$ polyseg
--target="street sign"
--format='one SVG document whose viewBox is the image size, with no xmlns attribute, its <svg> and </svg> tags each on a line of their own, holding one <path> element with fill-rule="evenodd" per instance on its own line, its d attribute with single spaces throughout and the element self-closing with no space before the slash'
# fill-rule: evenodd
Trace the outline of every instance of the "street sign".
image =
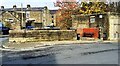
<svg viewBox="0 0 120 66">
<path fill-rule="evenodd" d="M 90 23 L 94 23 L 95 21 L 95 16 L 90 16 Z"/>
</svg>

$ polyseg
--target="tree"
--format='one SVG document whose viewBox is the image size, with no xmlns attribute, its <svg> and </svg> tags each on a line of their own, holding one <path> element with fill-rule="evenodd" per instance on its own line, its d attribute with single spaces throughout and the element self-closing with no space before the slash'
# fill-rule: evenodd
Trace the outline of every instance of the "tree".
<svg viewBox="0 0 120 66">
<path fill-rule="evenodd" d="M 117 13 L 120 13 L 120 0 L 118 3 L 117 9 Z"/>
<path fill-rule="evenodd" d="M 114 5 L 116 4 L 113 2 L 111 3 L 109 3 L 109 11 L 111 12 L 115 12 L 115 8 L 116 9 Z"/>
<path fill-rule="evenodd" d="M 61 7 L 60 8 L 57 13 L 57 26 L 58 26 L 62 29 L 67 29 L 71 27 L 72 25 L 72 17 L 71 16 L 74 10 L 76 10 L 77 6 L 76 2 L 57 2 L 57 6 Z"/>
<path fill-rule="evenodd" d="M 114 14 L 119 14 L 120 12 L 120 1 L 118 2 L 110 2 L 108 8 L 109 6 L 109 11 L 110 13 L 116 15 Z"/>
<path fill-rule="evenodd" d="M 89 14 L 100 13 L 104 13 L 109 11 L 108 8 L 108 4 L 106 4 L 103 2 L 92 2 L 86 3 L 88 2 L 83 2 L 79 5 L 80 7 L 80 12 L 82 12 L 82 14 Z"/>
<path fill-rule="evenodd" d="M 62 28 L 62 29 L 66 29 L 72 26 L 72 19 L 71 15 L 83 15 L 81 14 L 85 15 L 96 14 L 102 13 L 106 13 L 109 12 L 109 8 L 108 4 L 106 4 L 103 2 L 88 2 L 90 3 L 84 2 L 79 3 L 81 4 L 77 3 L 72 3 L 68 2 L 68 3 L 61 2 L 57 2 L 57 4 L 60 8 L 57 13 L 58 14 L 57 17 L 58 26 Z"/>
</svg>

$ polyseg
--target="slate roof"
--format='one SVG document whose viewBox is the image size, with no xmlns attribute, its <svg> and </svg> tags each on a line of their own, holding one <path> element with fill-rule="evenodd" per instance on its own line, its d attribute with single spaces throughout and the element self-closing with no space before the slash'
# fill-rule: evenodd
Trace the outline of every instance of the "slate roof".
<svg viewBox="0 0 120 66">
<path fill-rule="evenodd" d="M 49 10 L 50 12 L 50 14 L 54 14 L 59 10 Z"/>
<path fill-rule="evenodd" d="M 20 9 L 22 8 L 15 8 L 17 9 L 11 8 L 7 8 L 3 10 L 6 11 L 15 11 L 13 10 L 19 11 L 24 10 L 22 11 L 27 11 L 29 9 L 25 8 Z M 45 8 L 43 7 L 33 7 L 31 8 L 30 9 L 30 10 L 35 11 L 41 11 Z M 0 11 L 2 11 L 1 8 Z"/>
</svg>

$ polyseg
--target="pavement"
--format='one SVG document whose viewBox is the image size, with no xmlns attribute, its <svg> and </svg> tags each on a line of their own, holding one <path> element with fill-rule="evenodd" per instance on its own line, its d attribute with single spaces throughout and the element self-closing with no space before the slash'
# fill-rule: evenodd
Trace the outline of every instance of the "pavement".
<svg viewBox="0 0 120 66">
<path fill-rule="evenodd" d="M 19 41 L 19 43 L 13 42 L 11 44 L 11 42 L 3 45 L 0 49 L 1 50 L 5 50 L 18 51 L 24 51 L 36 49 L 49 47 L 55 45 L 60 45 L 73 44 L 106 44 L 117 43 L 117 41 L 103 41 L 99 40 L 95 41 L 88 41 L 79 40 L 75 41 L 50 41 L 36 42 L 24 42 L 20 43 Z"/>
</svg>

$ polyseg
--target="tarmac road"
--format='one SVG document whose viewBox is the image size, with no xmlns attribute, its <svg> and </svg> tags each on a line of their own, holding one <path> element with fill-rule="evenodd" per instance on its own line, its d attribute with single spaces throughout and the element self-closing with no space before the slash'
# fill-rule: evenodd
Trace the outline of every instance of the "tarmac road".
<svg viewBox="0 0 120 66">
<path fill-rule="evenodd" d="M 8 36 L 1 36 L 0 34 L 0 46 L 3 45 L 8 42 Z"/>
<path fill-rule="evenodd" d="M 28 51 L 2 51 L 2 64 L 118 64 L 118 46 L 117 42 L 116 44 L 100 44 L 97 43 L 93 44 L 72 44 L 58 45 L 48 46 L 45 48 L 39 49 Z"/>
</svg>

